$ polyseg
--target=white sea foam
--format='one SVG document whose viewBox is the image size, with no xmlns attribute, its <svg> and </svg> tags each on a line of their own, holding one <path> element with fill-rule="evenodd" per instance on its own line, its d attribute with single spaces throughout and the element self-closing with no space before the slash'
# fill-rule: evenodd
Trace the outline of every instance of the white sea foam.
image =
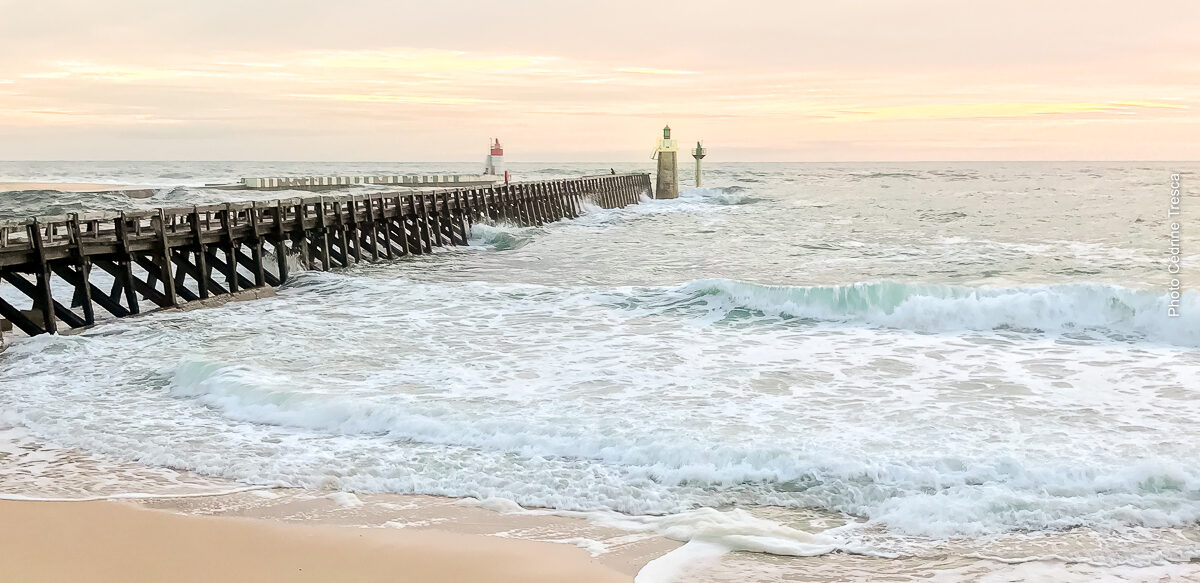
<svg viewBox="0 0 1200 583">
<path fill-rule="evenodd" d="M 1193 493 L 1200 489 L 1193 452 L 1156 445 L 1152 436 L 1173 433 L 1185 443 L 1196 403 L 1167 389 L 1198 368 L 1172 347 L 1139 346 L 1139 364 L 1125 374 L 1154 374 L 1164 393 L 1139 396 L 1150 408 L 1129 410 L 1130 387 L 1117 377 L 1096 377 L 1089 362 L 1122 362 L 1127 347 L 1109 342 L 1067 346 L 1043 336 L 950 338 L 860 326 L 797 328 L 784 319 L 713 324 L 749 300 L 727 298 L 708 281 L 661 288 L 582 289 L 472 283 L 431 285 L 307 272 L 296 287 L 273 300 L 206 313 L 204 336 L 180 328 L 196 315 L 175 314 L 72 337 L 40 337 L 16 345 L 7 353 L 11 418 L 49 440 L 128 459 L 261 484 L 505 497 L 525 504 L 580 510 L 607 508 L 632 513 L 679 513 L 695 505 L 738 503 L 821 508 L 848 513 L 899 532 L 938 536 L 980 535 L 1029 529 L 1163 527 L 1192 524 L 1200 515 Z M 303 346 L 284 343 L 268 355 L 241 333 L 247 318 L 261 317 L 325 342 Z M 456 335 L 396 335 L 394 330 L 459 328 L 459 316 L 443 307 L 469 301 L 489 315 Z M 364 294 L 361 304 L 313 302 L 313 298 L 342 296 L 348 285 Z M 795 305 L 795 289 L 753 299 L 762 311 L 779 296 Z M 86 354 L 97 361 L 95 369 L 58 366 Z M 403 310 L 372 313 L 372 301 L 395 301 Z M 131 342 L 148 358 L 130 362 L 122 358 Z M 845 415 L 867 407 L 889 422 Z M 375 326 L 347 328 L 342 322 L 369 317 Z M 457 363 L 438 359 L 443 354 L 475 355 Z"/>
<path fill-rule="evenodd" d="M 849 550 L 844 541 L 828 536 L 806 532 L 771 521 L 759 518 L 742 509 L 722 511 L 711 508 L 700 508 L 692 510 L 663 516 L 637 516 L 633 517 L 609 513 L 593 515 L 592 520 L 600 524 L 635 531 L 649 531 L 682 542 L 705 542 L 721 546 L 727 551 L 744 551 L 786 556 L 815 556 L 829 553 L 839 549 Z"/>
<path fill-rule="evenodd" d="M 725 186 L 723 187 L 714 187 L 694 188 L 683 190 L 679 196 L 685 200 L 692 199 L 706 203 L 727 206 L 734 206 L 754 203 L 760 200 L 752 196 L 748 188 L 741 186 Z"/>
<path fill-rule="evenodd" d="M 1190 346 L 1200 346 L 1200 292 L 1189 290 L 1180 298 L 1182 318 L 1168 318 L 1167 310 L 1169 299 L 1166 294 L 1122 288 L 1114 285 L 1080 284 L 1044 285 L 1017 287 L 973 287 L 883 282 L 828 286 L 769 286 L 729 280 L 698 280 L 685 285 L 682 290 L 702 297 L 709 296 L 713 305 L 727 310 L 740 307 L 769 314 L 823 320 L 862 323 L 921 331 L 952 331 L 1009 329 L 1042 331 L 1059 333 L 1101 330 Z"/>
<path fill-rule="evenodd" d="M 343 508 L 353 508 L 362 506 L 363 504 L 362 500 L 352 493 L 346 492 L 335 492 L 325 496 L 335 504 Z"/>
<path fill-rule="evenodd" d="M 381 404 L 377 400 L 301 394 L 288 390 L 284 379 L 270 389 L 258 388 L 271 379 L 261 371 L 185 364 L 177 371 L 173 394 L 200 399 L 232 419 L 346 435 L 383 435 L 403 441 L 464 447 L 536 459 L 547 456 L 584 460 L 620 467 L 628 479 L 649 479 L 672 488 L 701 483 L 722 486 L 756 483 L 754 500 L 783 505 L 818 503 L 829 508 L 864 516 L 903 532 L 944 536 L 979 535 L 1011 529 L 1036 528 L 1069 528 L 1083 525 L 1168 527 L 1200 521 L 1200 506 L 1187 502 L 1200 488 L 1200 471 L 1152 460 L 1125 467 L 1088 467 L 1061 461 L 1034 463 L 1010 459 L 911 458 L 869 463 L 778 448 L 703 443 L 669 434 L 658 439 L 628 435 L 622 430 L 583 433 L 568 425 L 535 423 L 531 419 L 458 417 L 441 410 L 435 413 L 418 405 Z M 608 502 L 623 510 L 676 510 L 674 505 L 651 505 L 618 498 Z M 557 504 L 578 508 L 588 504 L 558 499 Z M 772 554 L 790 554 L 780 546 L 773 547 Z M 546 499 L 534 496 L 526 499 L 544 503 Z M 757 544 L 748 539 L 744 551 Z M 633 489 L 620 495 L 638 496 Z M 379 488 L 369 483 L 358 487 Z"/>
<path fill-rule="evenodd" d="M 535 228 L 478 225 L 471 241 L 497 253 L 454 253 L 332 273 L 299 273 L 270 300 L 186 313 L 161 313 L 105 324 L 76 336 L 23 338 L 0 355 L 0 423 L 22 427 L 34 442 L 124 465 L 260 486 L 283 485 L 350 492 L 410 492 L 505 499 L 497 508 L 536 507 L 604 516 L 639 534 L 669 533 L 692 546 L 791 554 L 835 548 L 916 556 L 946 554 L 1130 566 L 1187 561 L 1196 556 L 1200 502 L 1198 321 L 1200 305 L 1194 290 L 1184 294 L 1181 319 L 1165 317 L 1155 220 L 1130 224 L 1139 209 L 1123 202 L 1078 209 L 1079 216 L 1037 212 L 1063 200 L 1031 189 L 1029 176 L 997 188 L 926 192 L 949 187 L 929 172 L 916 179 L 847 181 L 845 172 L 798 168 L 770 179 L 756 171 L 752 190 L 684 191 L 680 199 L 617 209 L 589 208 L 582 219 Z M 35 449 L 2 480 L 14 495 L 88 496 L 84 486 L 54 483 L 59 474 L 110 476 L 101 494 L 146 493 L 144 474 L 70 462 Z M 773 529 L 781 526 L 837 541 L 828 543 Z M 739 519 L 732 507 L 775 526 Z"/>
<path fill-rule="evenodd" d="M 506 223 L 499 223 L 493 224 L 477 222 L 471 226 L 469 244 L 478 245 L 500 251 L 520 248 L 529 242 L 530 238 L 534 235 L 534 229 L 521 227 Z"/>
<path fill-rule="evenodd" d="M 755 552 L 783 556 L 818 556 L 838 550 L 853 552 L 870 552 L 833 537 L 818 533 L 814 534 L 754 516 L 743 509 L 721 511 L 711 508 L 699 508 L 678 513 L 659 516 L 632 516 L 609 511 L 572 511 L 541 509 L 526 509 L 514 501 L 502 498 L 473 499 L 467 498 L 460 502 L 507 514 L 553 515 L 584 519 L 597 525 L 633 532 L 651 533 L 685 543 L 697 543 L 684 552 L 674 551 L 678 556 L 663 561 L 650 572 L 657 573 L 673 572 L 680 562 L 687 562 L 682 556 L 717 555 L 733 551 Z M 651 576 L 653 580 L 663 580 L 664 573 Z"/>
<path fill-rule="evenodd" d="M 634 579 L 634 583 L 670 583 L 677 580 L 686 573 L 700 571 L 713 564 L 730 549 L 716 543 L 697 540 L 688 542 L 679 548 L 652 560 L 640 569 Z"/>
</svg>

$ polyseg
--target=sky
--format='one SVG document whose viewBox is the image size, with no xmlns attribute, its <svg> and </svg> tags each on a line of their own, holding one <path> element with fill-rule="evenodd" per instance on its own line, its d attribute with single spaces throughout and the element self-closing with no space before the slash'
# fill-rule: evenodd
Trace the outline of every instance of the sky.
<svg viewBox="0 0 1200 583">
<path fill-rule="evenodd" d="M 623 1 L 210 0 L 190 2 L 152 0 L 0 0 L 0 160 L 190 160 L 467 161 L 483 157 L 490 136 L 502 138 L 510 161 L 646 161 L 665 123 L 683 143 L 703 139 L 711 161 L 1109 160 L 1200 160 L 1200 3 L 1195 0 L 1059 0 Z"/>
</svg>

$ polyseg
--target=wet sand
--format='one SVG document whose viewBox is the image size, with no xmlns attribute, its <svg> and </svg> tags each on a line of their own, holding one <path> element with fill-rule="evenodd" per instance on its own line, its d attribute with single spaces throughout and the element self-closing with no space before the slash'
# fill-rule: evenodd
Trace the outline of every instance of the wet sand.
<svg viewBox="0 0 1200 583">
<path fill-rule="evenodd" d="M 348 582 L 405 581 L 575 582 L 629 582 L 633 577 L 601 564 L 582 549 L 567 545 L 427 529 L 364 528 L 243 518 L 191 516 L 140 507 L 132 503 L 102 501 L 78 502 L 0 501 L 0 549 L 0 579 L 7 581 L 43 582 L 208 581 L 344 581 Z"/>
</svg>

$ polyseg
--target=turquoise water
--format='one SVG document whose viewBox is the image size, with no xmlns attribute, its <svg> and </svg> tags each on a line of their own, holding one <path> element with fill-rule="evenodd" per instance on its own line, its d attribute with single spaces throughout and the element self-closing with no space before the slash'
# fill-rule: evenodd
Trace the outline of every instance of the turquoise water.
<svg viewBox="0 0 1200 583">
<path fill-rule="evenodd" d="M 330 273 L 302 273 L 271 299 L 208 310 L 109 322 L 77 336 L 21 339 L 0 356 L 0 422 L 32 442 L 244 484 L 501 498 L 529 507 L 665 517 L 653 527 L 698 544 L 685 547 L 712 560 L 689 580 L 839 580 L 839 574 L 902 580 L 986 580 L 1049 574 L 1051 580 L 1143 580 L 1198 576 L 1200 504 L 1200 293 L 1185 269 L 1200 264 L 1200 243 L 1184 230 L 1181 317 L 1168 318 L 1167 211 L 1170 173 L 1182 171 L 1185 186 L 1200 169 L 1197 164 L 712 164 L 703 190 L 685 186 L 680 198 L 613 210 L 592 209 L 580 219 L 536 228 L 477 224 L 470 246 L 415 259 Z M 102 209 L 220 199 L 231 194 L 195 186 L 244 175 L 403 172 L 405 165 L 0 163 L 0 177 L 188 185 L 143 202 L 27 193 L 0 200 L 11 215 L 52 208 Z M 513 165 L 517 178 L 538 179 L 641 166 Z M 7 494 L 37 495 L 47 488 L 9 472 L 2 483 Z M 426 169 L 465 173 L 472 164 Z M 137 475 L 124 487 L 144 492 Z"/>
</svg>

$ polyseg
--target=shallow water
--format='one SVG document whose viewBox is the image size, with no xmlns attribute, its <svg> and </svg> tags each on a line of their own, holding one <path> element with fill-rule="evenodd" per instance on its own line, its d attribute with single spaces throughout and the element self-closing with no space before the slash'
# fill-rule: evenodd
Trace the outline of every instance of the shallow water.
<svg viewBox="0 0 1200 583">
<path fill-rule="evenodd" d="M 680 199 L 588 212 L 582 219 L 535 228 L 477 224 L 471 247 L 336 273 L 301 273 L 271 300 L 109 322 L 77 336 L 22 339 L 0 355 L 0 424 L 40 447 L 82 450 L 111 461 L 148 467 L 153 474 L 109 472 L 101 491 L 145 492 L 156 484 L 265 485 L 493 498 L 556 511 L 586 511 L 595 519 L 692 542 L 640 580 L 837 580 L 838 574 L 917 579 L 934 573 L 948 581 L 1056 574 L 1060 580 L 1154 580 L 1198 574 L 1200 507 L 1200 293 L 1185 279 L 1180 318 L 1167 318 L 1166 213 L 1169 173 L 1184 172 L 1185 187 L 1200 166 L 1136 164 L 1007 164 L 712 165 L 704 189 L 685 189 Z M 11 470 L 2 475 L 5 494 L 78 496 L 97 472 L 59 472 L 61 483 L 48 485 Z M 46 176 L 145 183 L 161 168 L 127 162 L 125 169 L 63 164 L 37 167 Z M 256 166 L 177 163 L 172 168 L 200 184 L 264 171 Z M 518 179 L 606 171 L 589 165 L 516 166 Z M 1200 239 L 1184 239 L 1185 265 L 1200 265 Z M 68 195 L 84 210 L 113 207 L 111 201 Z M 2 163 L 0 175 L 35 179 L 16 163 Z M 175 197 L 232 195 L 200 188 L 171 191 Z M 275 172 L 328 173 L 326 168 L 281 165 Z M 61 204 L 25 196 L 19 205 Z M 671 565 L 706 564 L 690 574 Z"/>
</svg>

